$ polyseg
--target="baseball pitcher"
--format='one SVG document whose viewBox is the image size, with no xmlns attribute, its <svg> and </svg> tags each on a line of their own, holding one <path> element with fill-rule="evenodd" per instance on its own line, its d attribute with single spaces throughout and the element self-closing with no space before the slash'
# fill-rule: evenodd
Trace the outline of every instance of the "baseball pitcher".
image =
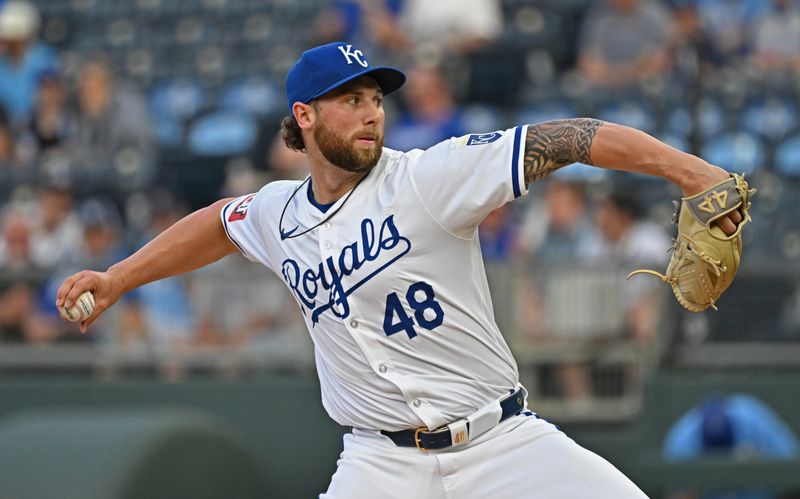
<svg viewBox="0 0 800 499">
<path fill-rule="evenodd" d="M 645 494 L 607 461 L 581 447 L 526 406 L 526 389 L 519 384 L 517 365 L 495 323 L 476 228 L 490 211 L 528 192 L 528 185 L 561 167 L 576 162 L 664 177 L 680 186 L 687 197 L 724 185 L 727 206 L 745 207 L 740 190 L 728 187 L 728 172 L 668 146 L 637 130 L 588 118 L 560 120 L 452 138 L 425 150 L 397 151 L 384 148 L 384 96 L 402 87 L 406 76 L 396 68 L 372 66 L 359 48 L 340 41 L 305 51 L 287 75 L 286 88 L 289 116 L 282 121 L 285 144 L 308 155 L 312 173 L 303 181 L 273 181 L 254 194 L 220 201 L 187 216 L 133 255 L 102 272 L 81 271 L 65 280 L 58 292 L 56 306 L 71 306 L 85 290 L 94 292 L 96 309 L 80 326 L 82 332 L 125 293 L 148 282 L 196 269 L 236 251 L 277 273 L 295 299 L 313 340 L 323 405 L 334 421 L 354 429 L 344 438 L 344 449 L 324 498 L 458 498 L 519 497 L 564 498 L 642 498 Z M 704 219 L 729 236 L 739 233 L 744 220 L 741 208 Z M 710 207 L 716 209 L 719 200 L 711 196 Z"/>
</svg>

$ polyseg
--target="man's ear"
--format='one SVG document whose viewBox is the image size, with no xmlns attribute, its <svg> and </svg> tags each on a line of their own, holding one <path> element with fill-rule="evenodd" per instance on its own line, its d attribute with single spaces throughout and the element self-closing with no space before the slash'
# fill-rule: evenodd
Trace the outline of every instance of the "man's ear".
<svg viewBox="0 0 800 499">
<path fill-rule="evenodd" d="M 299 102 L 295 102 L 292 109 L 294 117 L 300 128 L 306 130 L 312 127 L 316 118 L 315 110 L 313 106 Z"/>
</svg>

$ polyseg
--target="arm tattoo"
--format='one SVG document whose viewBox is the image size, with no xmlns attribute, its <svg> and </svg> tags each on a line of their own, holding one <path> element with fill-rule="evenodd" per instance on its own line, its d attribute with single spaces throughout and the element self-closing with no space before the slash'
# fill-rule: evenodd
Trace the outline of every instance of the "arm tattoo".
<svg viewBox="0 0 800 499">
<path fill-rule="evenodd" d="M 569 119 L 549 121 L 528 126 L 525 144 L 524 169 L 526 183 L 530 184 L 566 165 L 577 162 L 591 164 L 590 150 L 593 139 L 598 129 L 603 125 L 604 121 L 588 118 Z"/>
</svg>

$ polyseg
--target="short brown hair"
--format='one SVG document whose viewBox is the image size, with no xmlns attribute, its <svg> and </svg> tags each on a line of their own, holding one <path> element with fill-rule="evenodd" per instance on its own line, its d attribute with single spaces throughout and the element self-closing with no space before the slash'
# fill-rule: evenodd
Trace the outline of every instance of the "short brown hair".
<svg viewBox="0 0 800 499">
<path fill-rule="evenodd" d="M 297 151 L 305 151 L 305 146 L 304 141 L 300 127 L 296 120 L 293 116 L 285 116 L 281 123 L 281 136 L 286 146 L 291 149 Z"/>
</svg>

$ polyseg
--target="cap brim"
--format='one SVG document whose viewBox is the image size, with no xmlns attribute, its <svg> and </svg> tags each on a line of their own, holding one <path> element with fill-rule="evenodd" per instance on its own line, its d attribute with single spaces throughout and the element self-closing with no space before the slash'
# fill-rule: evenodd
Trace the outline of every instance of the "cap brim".
<svg viewBox="0 0 800 499">
<path fill-rule="evenodd" d="M 399 89 L 406 82 L 406 77 L 404 73 L 397 68 L 386 66 L 381 67 L 371 68 L 359 73 L 354 74 L 340 80 L 312 96 L 309 101 L 319 97 L 331 91 L 348 82 L 363 76 L 369 76 L 375 79 L 385 96 Z"/>
</svg>

